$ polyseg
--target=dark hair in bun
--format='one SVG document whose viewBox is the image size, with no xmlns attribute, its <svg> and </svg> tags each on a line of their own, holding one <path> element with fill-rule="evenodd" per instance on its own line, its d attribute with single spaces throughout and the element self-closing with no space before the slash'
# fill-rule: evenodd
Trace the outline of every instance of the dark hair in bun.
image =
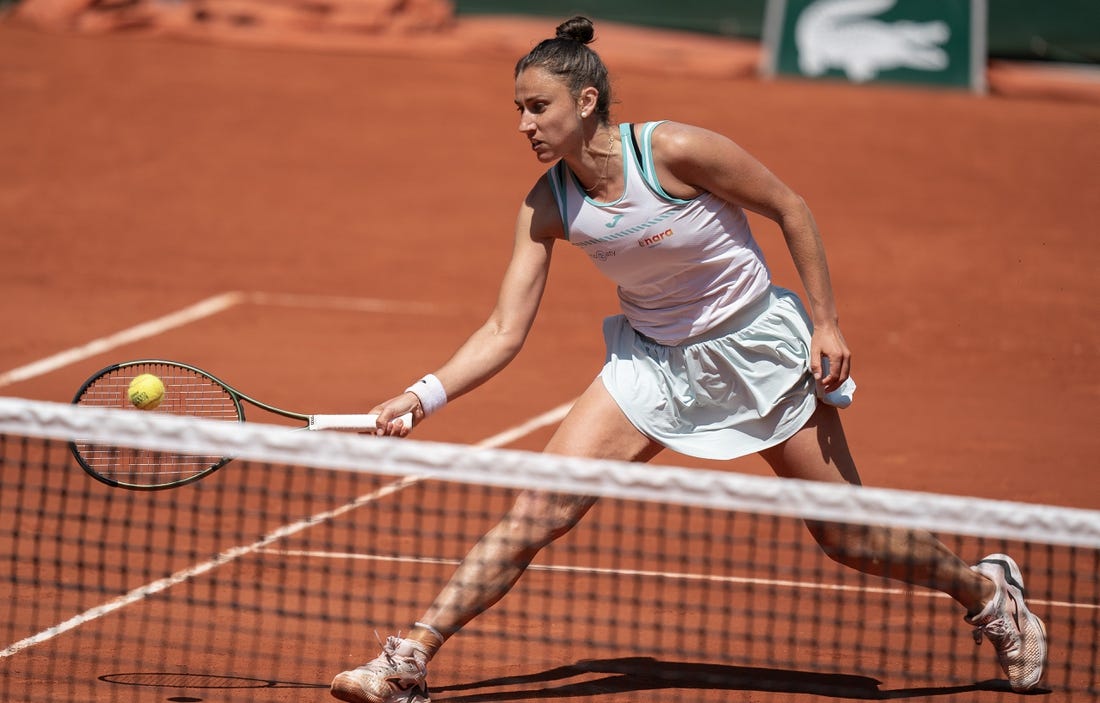
<svg viewBox="0 0 1100 703">
<path fill-rule="evenodd" d="M 530 67 L 542 68 L 557 76 L 567 85 L 574 96 L 578 96 L 585 87 L 595 87 L 599 93 L 595 112 L 602 122 L 607 123 L 610 119 L 611 88 L 607 70 L 599 56 L 586 45 L 594 40 L 594 25 L 588 17 L 576 16 L 558 25 L 554 38 L 543 40 L 515 64 L 515 77 Z"/>
<path fill-rule="evenodd" d="M 594 37 L 594 27 L 592 22 L 588 18 L 581 16 L 576 16 L 562 23 L 556 28 L 555 37 L 559 39 L 576 41 L 585 44 L 592 42 Z"/>
</svg>

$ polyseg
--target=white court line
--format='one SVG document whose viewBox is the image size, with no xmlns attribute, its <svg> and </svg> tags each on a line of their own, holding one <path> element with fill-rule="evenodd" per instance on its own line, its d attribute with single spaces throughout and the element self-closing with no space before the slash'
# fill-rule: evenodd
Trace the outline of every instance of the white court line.
<svg viewBox="0 0 1100 703">
<path fill-rule="evenodd" d="M 360 311 L 387 314 L 438 314 L 442 309 L 439 305 L 386 299 L 344 297 L 340 296 L 331 296 L 254 292 L 248 294 L 248 302 L 261 305 Z"/>
<path fill-rule="evenodd" d="M 178 311 L 58 353 L 27 365 L 0 374 L 0 387 L 37 377 L 110 350 L 123 345 L 151 337 L 215 314 L 241 302 L 242 294 L 238 292 L 227 292 L 204 300 Z"/>
<path fill-rule="evenodd" d="M 406 477 L 356 499 L 340 507 L 322 512 L 279 528 L 254 543 L 230 548 L 211 559 L 139 587 L 13 644 L 0 651 L 0 659 L 4 659 L 113 612 L 203 574 L 241 557 L 263 551 L 268 545 L 384 497 L 421 482 L 424 477 Z M 572 404 L 567 403 L 536 417 L 520 426 L 482 440 L 476 446 L 499 447 L 525 434 L 558 421 L 565 416 Z"/>
<path fill-rule="evenodd" d="M 474 445 L 491 448 L 502 447 L 537 430 L 555 423 L 563 419 L 573 405 L 573 401 L 569 401 L 533 418 L 522 424 L 481 441 Z"/>
<path fill-rule="evenodd" d="M 530 564 L 527 569 L 533 571 L 642 577 L 673 581 L 684 581 L 735 584 L 796 590 L 842 592 L 865 594 L 903 596 L 940 599 L 951 599 L 948 594 L 928 589 L 914 590 L 885 587 L 859 586 L 803 581 L 660 571 L 562 565 L 548 565 Z M 298 550 L 262 549 L 262 553 L 280 556 L 328 559 L 362 560 L 425 565 L 443 565 L 456 566 L 461 562 L 456 559 L 370 555 L 357 553 Z M 1059 601 L 1033 598 L 1028 598 L 1028 604 L 1088 610 L 1100 610 L 1100 604 Z"/>
<path fill-rule="evenodd" d="M 134 589 L 123 595 L 87 610 L 67 620 L 13 644 L 0 652 L 0 658 L 9 657 L 27 648 L 53 638 L 70 630 L 198 576 L 236 559 L 257 551 L 279 539 L 295 534 L 322 521 L 331 519 L 377 499 L 393 493 L 419 481 L 419 477 L 395 482 L 333 510 L 321 512 L 309 518 L 292 523 L 277 529 L 260 540 L 249 545 L 230 548 L 211 559 Z"/>
<path fill-rule="evenodd" d="M 440 313 L 442 308 L 430 304 L 368 298 L 270 293 L 257 292 L 245 293 L 233 291 L 216 295 L 180 310 L 121 331 L 66 350 L 32 363 L 0 374 L 0 387 L 34 378 L 127 344 L 142 340 L 214 315 L 241 303 L 251 303 L 261 305 L 331 309 L 379 313 L 391 313 L 417 315 Z"/>
</svg>

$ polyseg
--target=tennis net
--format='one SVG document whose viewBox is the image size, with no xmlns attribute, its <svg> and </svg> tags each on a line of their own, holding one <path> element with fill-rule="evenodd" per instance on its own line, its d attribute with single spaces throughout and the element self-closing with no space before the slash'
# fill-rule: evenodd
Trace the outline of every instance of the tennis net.
<svg viewBox="0 0 1100 703">
<path fill-rule="evenodd" d="M 292 432 L 283 427 L 0 398 L 0 553 L 6 555 L 0 583 L 0 699 L 7 701 L 325 701 L 332 676 L 375 657 L 382 640 L 417 621 L 469 548 L 509 509 L 518 489 L 535 489 L 601 497 L 579 527 L 541 552 L 510 594 L 450 640 L 431 664 L 432 701 L 610 700 L 615 701 L 880 699 L 994 701 L 1014 699 L 988 643 L 976 647 L 959 605 L 941 594 L 862 574 L 829 560 L 808 533 L 804 520 L 926 528 L 966 559 L 1007 552 L 1023 567 L 1031 604 L 1050 631 L 1050 660 L 1043 687 L 1057 701 L 1100 701 L 1100 512 L 754 477 L 731 473 L 562 458 L 516 451 L 324 432 Z M 69 441 L 235 459 L 194 484 L 166 491 L 129 491 L 105 485 L 84 474 L 69 449 Z"/>
</svg>

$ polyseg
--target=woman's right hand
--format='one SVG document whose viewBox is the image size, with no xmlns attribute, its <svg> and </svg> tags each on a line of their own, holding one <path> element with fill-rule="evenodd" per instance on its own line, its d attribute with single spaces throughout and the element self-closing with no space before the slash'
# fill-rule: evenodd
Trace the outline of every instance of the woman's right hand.
<svg viewBox="0 0 1100 703">
<path fill-rule="evenodd" d="M 378 415 L 375 429 L 373 433 L 378 436 L 387 436 L 404 437 L 408 435 L 412 428 L 399 418 L 411 412 L 414 426 L 426 418 L 419 399 L 413 392 L 407 391 L 374 407 L 369 413 Z"/>
</svg>

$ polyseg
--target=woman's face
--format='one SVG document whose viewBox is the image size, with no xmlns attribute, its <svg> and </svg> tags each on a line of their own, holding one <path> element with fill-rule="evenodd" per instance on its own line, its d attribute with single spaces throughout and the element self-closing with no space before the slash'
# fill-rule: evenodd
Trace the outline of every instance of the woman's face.
<svg viewBox="0 0 1100 703">
<path fill-rule="evenodd" d="M 532 148 L 540 162 L 552 163 L 580 145 L 584 139 L 578 101 L 571 95 L 567 86 L 553 74 L 539 67 L 530 67 L 517 76 L 515 84 L 515 103 L 520 114 L 519 129 L 529 140 Z"/>
</svg>

